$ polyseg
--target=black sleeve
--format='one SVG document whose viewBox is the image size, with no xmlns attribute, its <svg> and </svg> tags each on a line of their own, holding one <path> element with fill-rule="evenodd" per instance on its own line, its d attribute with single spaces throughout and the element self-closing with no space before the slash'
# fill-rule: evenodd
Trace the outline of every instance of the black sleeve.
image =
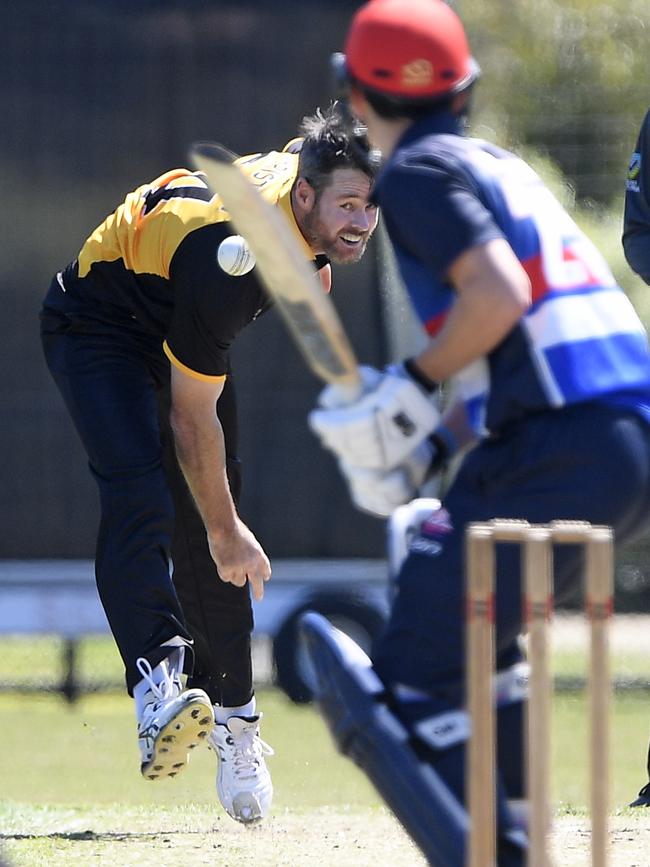
<svg viewBox="0 0 650 867">
<path fill-rule="evenodd" d="M 630 162 L 626 182 L 624 218 L 624 227 L 622 241 L 626 259 L 631 269 L 641 276 L 645 282 L 650 284 L 650 110 L 646 115 L 640 130 L 638 140 Z"/>
<path fill-rule="evenodd" d="M 218 266 L 217 249 L 223 238 L 235 233 L 228 223 L 218 223 L 204 226 L 188 234 L 175 252 L 170 265 L 170 279 L 174 296 L 174 310 L 166 341 L 168 347 L 176 360 L 194 372 L 208 376 L 224 375 L 228 372 L 230 346 L 237 334 L 260 313 L 267 303 L 266 296 L 256 276 L 256 269 L 240 277 L 229 276 Z"/>
</svg>

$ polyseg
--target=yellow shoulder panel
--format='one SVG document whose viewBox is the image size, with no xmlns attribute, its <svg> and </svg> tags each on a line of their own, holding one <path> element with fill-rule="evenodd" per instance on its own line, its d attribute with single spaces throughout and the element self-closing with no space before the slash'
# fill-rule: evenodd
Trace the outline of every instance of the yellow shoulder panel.
<svg viewBox="0 0 650 867">
<path fill-rule="evenodd" d="M 275 204 L 281 196 L 291 189 L 297 175 L 298 165 L 298 154 L 271 151 L 265 154 L 257 154 L 241 157 L 235 161 L 267 200 Z"/>
<path fill-rule="evenodd" d="M 206 199 L 207 186 L 201 175 L 185 169 L 176 169 L 128 194 L 125 200 L 87 239 L 78 257 L 80 278 L 86 276 L 94 262 L 122 260 L 126 268 L 136 273 L 146 273 L 168 278 L 170 262 L 178 246 L 187 234 L 202 225 L 228 220 L 228 216 L 217 196 Z M 197 198 L 190 193 L 179 195 L 179 190 L 197 190 Z"/>
<path fill-rule="evenodd" d="M 230 218 L 218 195 L 207 197 L 208 188 L 203 175 L 179 167 L 129 193 L 122 204 L 88 237 L 78 256 L 80 278 L 86 276 L 94 263 L 122 260 L 127 269 L 136 273 L 148 273 L 168 279 L 170 263 L 177 248 L 189 233 L 204 225 L 226 221 Z M 308 259 L 314 258 L 298 227 L 292 212 L 290 195 L 298 170 L 298 154 L 274 151 L 266 154 L 255 154 L 241 157 L 236 161 L 267 200 L 280 206 L 289 220 Z"/>
<path fill-rule="evenodd" d="M 299 157 L 298 153 L 274 151 L 266 154 L 260 154 L 243 157 L 236 161 L 240 166 L 242 170 L 268 201 L 279 206 L 286 216 L 307 259 L 311 260 L 315 255 L 305 240 L 296 222 L 291 205 L 291 191 L 298 172 Z"/>
</svg>

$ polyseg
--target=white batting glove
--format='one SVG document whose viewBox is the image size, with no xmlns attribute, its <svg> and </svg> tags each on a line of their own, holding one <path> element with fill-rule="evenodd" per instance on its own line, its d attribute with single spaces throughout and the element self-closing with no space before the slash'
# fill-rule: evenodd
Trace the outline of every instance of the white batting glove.
<svg viewBox="0 0 650 867">
<path fill-rule="evenodd" d="M 343 408 L 351 405 L 349 391 L 335 384 L 330 384 L 323 389 L 318 397 L 318 408 L 328 410 Z M 356 399 L 357 400 L 363 395 L 370 392 L 376 388 L 381 380 L 383 375 L 383 371 L 367 365 L 359 365 L 358 370 L 362 384 L 360 392 Z"/>
<path fill-rule="evenodd" d="M 418 495 L 419 488 L 425 480 L 435 450 L 430 442 L 425 441 L 412 453 L 404 464 L 387 472 L 362 468 L 340 462 L 340 469 L 347 482 L 351 499 L 355 506 L 360 510 L 378 517 L 389 517 L 396 508 L 410 501 Z"/>
<path fill-rule="evenodd" d="M 312 429 L 320 438 L 324 446 L 332 451 L 347 465 L 386 472 L 400 466 L 437 425 L 440 415 L 430 396 L 401 367 L 392 367 L 383 371 L 377 379 L 363 372 L 364 382 L 377 381 L 359 399 L 348 405 L 313 410 L 308 417 Z M 323 401 L 328 401 L 330 386 L 322 394 Z M 374 373 L 380 373 L 371 368 L 365 368 Z"/>
</svg>

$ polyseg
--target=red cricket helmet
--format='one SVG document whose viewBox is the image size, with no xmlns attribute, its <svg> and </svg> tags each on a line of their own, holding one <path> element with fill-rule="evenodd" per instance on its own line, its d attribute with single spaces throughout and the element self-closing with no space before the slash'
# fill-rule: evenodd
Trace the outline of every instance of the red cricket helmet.
<svg viewBox="0 0 650 867">
<path fill-rule="evenodd" d="M 410 101 L 433 101 L 463 90 L 473 83 L 480 74 L 479 66 L 472 58 L 464 28 L 457 14 L 442 0 L 370 0 L 356 12 L 349 29 L 345 46 L 345 63 L 347 74 L 362 85 L 380 94 Z"/>
</svg>

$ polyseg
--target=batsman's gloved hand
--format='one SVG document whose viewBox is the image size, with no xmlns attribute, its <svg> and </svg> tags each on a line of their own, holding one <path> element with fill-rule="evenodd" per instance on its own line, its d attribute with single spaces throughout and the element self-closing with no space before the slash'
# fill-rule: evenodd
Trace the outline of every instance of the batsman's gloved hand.
<svg viewBox="0 0 650 867">
<path fill-rule="evenodd" d="M 361 382 L 361 388 L 356 398 L 351 398 L 349 389 L 341 387 L 335 384 L 331 384 L 324 388 L 318 396 L 317 409 L 329 410 L 342 409 L 350 406 L 364 395 L 374 390 L 379 385 L 384 371 L 367 365 L 359 365 L 358 371 Z"/>
<path fill-rule="evenodd" d="M 332 451 L 344 464 L 385 473 L 400 466 L 429 435 L 437 425 L 440 415 L 429 392 L 414 380 L 403 365 L 393 365 L 382 371 L 366 367 L 360 368 L 364 389 L 359 399 L 345 405 L 341 403 L 340 390 L 330 385 L 320 394 L 319 407 L 309 414 L 309 426 L 320 438 L 324 446 Z"/>
<path fill-rule="evenodd" d="M 428 440 L 424 440 L 400 466 L 388 471 L 367 469 L 339 461 L 339 467 L 347 483 L 351 499 L 355 506 L 362 511 L 377 517 L 389 517 L 397 507 L 406 503 L 418 496 L 419 488 L 425 481 L 435 457 L 436 447 Z"/>
</svg>

